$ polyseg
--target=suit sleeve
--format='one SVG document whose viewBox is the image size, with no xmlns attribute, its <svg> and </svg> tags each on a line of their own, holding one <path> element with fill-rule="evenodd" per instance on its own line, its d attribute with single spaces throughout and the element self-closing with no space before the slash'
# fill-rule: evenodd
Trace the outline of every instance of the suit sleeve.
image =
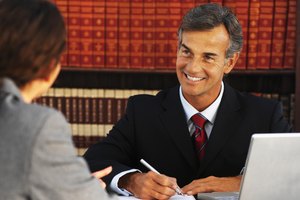
<svg viewBox="0 0 300 200">
<path fill-rule="evenodd" d="M 41 200 L 45 199 L 66 200 L 74 199 L 81 200 L 104 199 L 102 200 L 113 199 L 113 197 L 109 197 L 105 191 L 101 187 L 97 179 L 92 176 L 84 160 L 76 155 L 76 152 L 71 139 L 70 128 L 64 117 L 59 113 L 55 112 L 48 116 L 40 130 L 40 132 L 37 137 L 33 148 L 30 175 L 29 173 L 30 189 L 32 199 Z"/>
<path fill-rule="evenodd" d="M 124 171 L 130 170 L 137 167 L 138 159 L 136 158 L 135 141 L 135 137 L 134 122 L 135 124 L 134 115 L 134 106 L 132 96 L 128 101 L 125 115 L 116 124 L 104 140 L 91 146 L 87 151 L 84 156 L 87 161 L 91 171 L 96 171 L 100 169 L 111 165 L 113 169 L 112 173 L 107 176 L 103 179 L 107 185 L 111 185 L 110 184 L 113 178 L 118 174 Z M 109 186 L 107 189 L 110 190 Z"/>
<path fill-rule="evenodd" d="M 289 124 L 288 122 L 284 117 L 283 113 L 282 104 L 278 102 L 279 103 L 276 103 L 274 108 L 273 111 L 272 117 L 272 121 L 270 125 L 270 132 L 277 133 L 292 132 L 292 128 Z"/>
</svg>

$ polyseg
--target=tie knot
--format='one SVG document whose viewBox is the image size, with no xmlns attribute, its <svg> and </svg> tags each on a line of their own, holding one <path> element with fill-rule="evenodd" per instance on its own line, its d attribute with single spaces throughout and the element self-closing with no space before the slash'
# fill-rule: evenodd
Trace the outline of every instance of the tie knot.
<svg viewBox="0 0 300 200">
<path fill-rule="evenodd" d="M 198 114 L 196 114 L 192 116 L 192 120 L 196 126 L 201 127 L 199 128 L 203 128 L 205 123 L 207 120 L 205 118 Z"/>
</svg>

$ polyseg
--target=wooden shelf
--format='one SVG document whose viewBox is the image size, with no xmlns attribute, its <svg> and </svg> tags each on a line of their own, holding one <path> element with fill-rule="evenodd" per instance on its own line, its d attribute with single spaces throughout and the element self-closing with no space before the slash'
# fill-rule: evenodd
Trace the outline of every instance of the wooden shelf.
<svg viewBox="0 0 300 200">
<path fill-rule="evenodd" d="M 130 70 L 122 71 L 112 70 L 78 69 L 63 69 L 54 85 L 56 87 L 86 88 L 126 89 L 164 89 L 179 84 L 175 72 L 167 71 L 162 72 L 154 71 L 140 71 Z M 285 94 L 295 92 L 295 73 L 291 70 L 276 70 L 272 71 L 264 70 L 260 70 L 250 71 L 242 70 L 240 71 L 234 71 L 225 78 L 225 80 L 237 89 L 242 91 L 253 92 L 276 93 L 280 93 Z"/>
<path fill-rule="evenodd" d="M 66 72 L 70 71 L 73 72 L 75 71 L 80 72 L 89 72 L 106 73 L 104 72 L 111 73 L 127 73 L 131 74 L 136 73 L 141 74 L 139 73 L 154 74 L 174 74 L 175 72 L 175 66 L 174 69 L 135 69 L 115 68 L 92 68 L 68 67 L 63 67 L 61 71 Z M 230 73 L 233 74 L 252 74 L 257 75 L 264 74 L 268 75 L 285 74 L 294 74 L 296 70 L 288 69 L 283 69 L 285 70 L 279 69 L 275 69 L 265 70 L 259 69 L 257 70 L 234 70 Z"/>
</svg>

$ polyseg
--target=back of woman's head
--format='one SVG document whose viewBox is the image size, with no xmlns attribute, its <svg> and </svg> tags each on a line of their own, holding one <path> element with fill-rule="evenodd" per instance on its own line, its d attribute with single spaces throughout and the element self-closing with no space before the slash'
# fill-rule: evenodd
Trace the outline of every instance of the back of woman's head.
<svg viewBox="0 0 300 200">
<path fill-rule="evenodd" d="M 20 87 L 32 80 L 38 78 L 43 78 L 50 72 L 55 65 L 53 62 L 59 62 L 60 57 L 65 47 L 66 41 L 66 32 L 63 18 L 56 6 L 48 0 L 0 0 L 0 73 L 0 77 L 6 77 L 10 78 Z"/>
</svg>

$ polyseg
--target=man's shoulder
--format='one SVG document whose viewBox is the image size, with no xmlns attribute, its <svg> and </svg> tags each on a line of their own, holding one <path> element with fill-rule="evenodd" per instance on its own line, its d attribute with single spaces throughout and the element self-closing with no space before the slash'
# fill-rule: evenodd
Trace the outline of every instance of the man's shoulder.
<svg viewBox="0 0 300 200">
<path fill-rule="evenodd" d="M 164 89 L 159 91 L 156 95 L 144 94 L 140 94 L 132 96 L 129 99 L 132 101 L 151 101 L 153 102 L 158 101 L 162 101 L 169 97 L 169 96 L 173 96 L 178 95 L 179 87 L 180 86 L 175 86 L 175 87 Z"/>
<path fill-rule="evenodd" d="M 274 109 L 280 108 L 280 102 L 273 99 L 270 99 L 259 96 L 257 94 L 253 94 L 249 92 L 243 92 L 233 88 L 228 85 L 227 85 L 225 89 L 225 93 L 224 93 L 227 104 L 232 106 L 232 107 L 236 109 L 237 108 L 244 110 L 246 110 L 251 113 L 253 112 L 266 113 L 272 112 L 273 108 Z"/>
<path fill-rule="evenodd" d="M 274 99 L 264 97 L 260 95 L 255 93 L 245 92 L 240 92 L 239 95 L 240 99 L 243 99 L 243 101 L 250 104 L 263 105 L 274 105 L 279 103 L 279 101 Z"/>
<path fill-rule="evenodd" d="M 244 91 L 240 91 L 234 88 L 227 84 L 226 87 L 226 92 L 230 94 L 228 96 L 232 97 L 235 96 L 242 102 L 248 103 L 252 104 L 251 103 L 257 104 L 255 103 L 262 104 L 266 104 L 273 105 L 278 103 L 278 101 L 271 98 L 267 98 L 263 96 L 259 93 L 255 93 Z"/>
</svg>

